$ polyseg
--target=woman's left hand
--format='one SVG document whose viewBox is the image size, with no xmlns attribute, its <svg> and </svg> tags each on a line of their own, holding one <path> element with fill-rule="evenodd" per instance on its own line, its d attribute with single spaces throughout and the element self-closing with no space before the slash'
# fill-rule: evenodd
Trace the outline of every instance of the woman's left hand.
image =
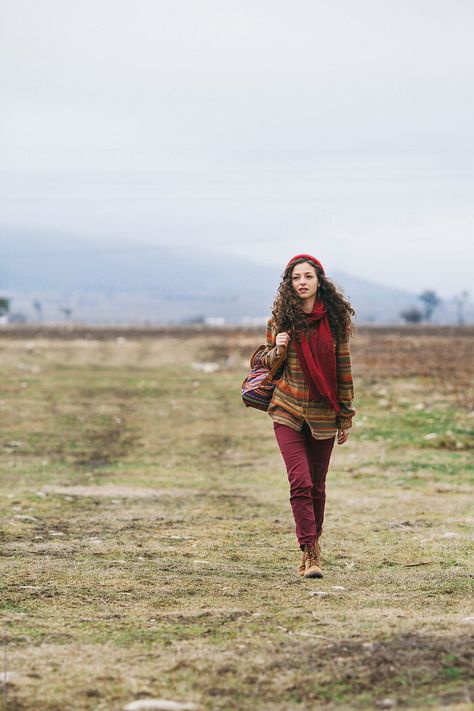
<svg viewBox="0 0 474 711">
<path fill-rule="evenodd" d="M 337 438 L 338 444 L 343 444 L 348 440 L 349 434 L 349 429 L 338 429 L 338 433 Z"/>
</svg>

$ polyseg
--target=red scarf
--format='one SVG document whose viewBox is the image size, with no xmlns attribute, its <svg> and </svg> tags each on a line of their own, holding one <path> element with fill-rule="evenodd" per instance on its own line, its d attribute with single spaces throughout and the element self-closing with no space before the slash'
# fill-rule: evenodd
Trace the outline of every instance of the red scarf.
<svg viewBox="0 0 474 711">
<path fill-rule="evenodd" d="M 316 297 L 312 312 L 305 314 L 313 327 L 308 338 L 300 332 L 300 340 L 295 339 L 295 345 L 300 365 L 302 369 L 313 400 L 327 400 L 329 405 L 338 413 L 342 410 L 338 402 L 337 385 L 337 375 L 333 336 L 330 327 L 326 306 Z"/>
</svg>

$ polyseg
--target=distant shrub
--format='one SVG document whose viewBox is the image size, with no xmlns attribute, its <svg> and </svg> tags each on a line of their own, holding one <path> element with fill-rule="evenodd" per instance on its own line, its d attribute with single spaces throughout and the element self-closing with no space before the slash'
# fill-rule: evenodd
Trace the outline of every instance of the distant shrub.
<svg viewBox="0 0 474 711">
<path fill-rule="evenodd" d="M 423 319 L 423 312 L 414 306 L 413 308 L 403 311 L 399 314 L 404 320 L 405 322 L 410 323 L 420 323 Z"/>
</svg>

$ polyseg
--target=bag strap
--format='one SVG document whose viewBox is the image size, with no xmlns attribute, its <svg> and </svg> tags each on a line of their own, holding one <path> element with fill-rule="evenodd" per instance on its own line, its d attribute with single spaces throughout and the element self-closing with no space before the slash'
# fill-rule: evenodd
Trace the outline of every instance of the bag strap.
<svg viewBox="0 0 474 711">
<path fill-rule="evenodd" d="M 276 371 L 280 368 L 282 364 L 285 360 L 287 355 L 287 351 L 286 347 L 280 347 L 284 349 L 283 350 L 282 354 L 279 356 L 277 360 L 271 368 L 270 368 L 268 373 L 265 378 L 265 382 L 272 379 L 273 376 Z"/>
</svg>

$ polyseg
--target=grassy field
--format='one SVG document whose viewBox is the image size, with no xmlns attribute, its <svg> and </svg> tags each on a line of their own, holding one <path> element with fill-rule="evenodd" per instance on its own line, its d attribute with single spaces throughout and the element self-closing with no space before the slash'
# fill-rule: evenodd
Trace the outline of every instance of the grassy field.
<svg viewBox="0 0 474 711">
<path fill-rule="evenodd" d="M 243 407 L 239 395 L 249 356 L 262 339 L 260 332 L 162 333 L 16 333 L 1 336 L 2 389 L 0 402 L 1 540 L 2 671 L 9 670 L 1 702 L 8 711 L 120 710 L 135 699 L 164 699 L 194 703 L 199 710 L 287 711 L 323 708 L 473 708 L 472 666 L 474 619 L 472 604 L 472 493 L 474 405 L 472 363 L 474 329 L 360 329 L 351 342 L 357 413 L 348 443 L 335 446 L 329 472 L 325 529 L 321 542 L 324 579 L 300 579 L 295 572 L 300 558 L 289 501 L 289 485 L 268 414 Z"/>
</svg>

